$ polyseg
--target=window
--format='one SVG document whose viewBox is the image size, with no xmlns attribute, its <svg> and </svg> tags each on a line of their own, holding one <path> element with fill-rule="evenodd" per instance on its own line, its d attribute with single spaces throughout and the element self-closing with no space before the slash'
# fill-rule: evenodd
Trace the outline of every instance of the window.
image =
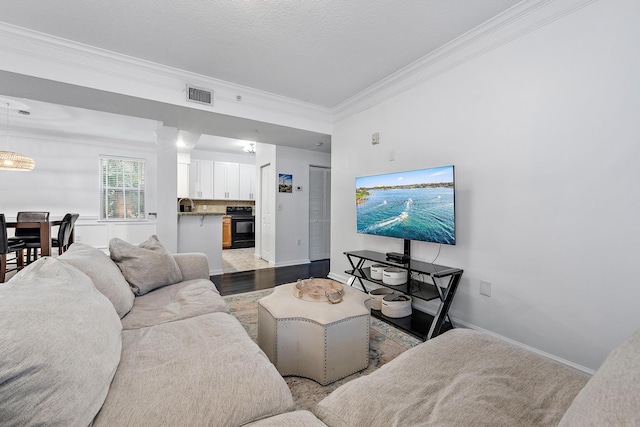
<svg viewBox="0 0 640 427">
<path fill-rule="evenodd" d="M 141 220 L 145 218 L 145 160 L 109 157 L 100 157 L 100 219 L 105 220 Z"/>
</svg>

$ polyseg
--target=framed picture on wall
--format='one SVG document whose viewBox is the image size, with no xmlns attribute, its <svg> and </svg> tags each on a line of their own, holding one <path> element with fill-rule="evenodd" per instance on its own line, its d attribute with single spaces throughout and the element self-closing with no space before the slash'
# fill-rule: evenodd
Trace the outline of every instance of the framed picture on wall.
<svg viewBox="0 0 640 427">
<path fill-rule="evenodd" d="M 279 192 L 282 193 L 292 193 L 292 175 L 290 174 L 279 174 L 278 185 L 279 183 Z"/>
</svg>

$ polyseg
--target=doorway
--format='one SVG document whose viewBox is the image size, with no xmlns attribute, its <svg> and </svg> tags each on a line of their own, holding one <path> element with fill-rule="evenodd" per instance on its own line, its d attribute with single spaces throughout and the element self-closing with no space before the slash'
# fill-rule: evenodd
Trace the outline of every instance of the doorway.
<svg viewBox="0 0 640 427">
<path fill-rule="evenodd" d="M 275 264 L 274 255 L 274 250 L 275 238 L 272 224 L 274 207 L 275 189 L 275 182 L 273 166 L 269 163 L 260 167 L 261 175 L 260 222 L 261 226 L 260 233 L 260 257 L 271 264 Z"/>
<path fill-rule="evenodd" d="M 330 229 L 331 223 L 330 219 L 331 209 L 331 169 L 327 167 L 316 166 L 310 165 L 309 174 L 309 257 L 310 261 L 316 261 L 330 258 Z"/>
</svg>

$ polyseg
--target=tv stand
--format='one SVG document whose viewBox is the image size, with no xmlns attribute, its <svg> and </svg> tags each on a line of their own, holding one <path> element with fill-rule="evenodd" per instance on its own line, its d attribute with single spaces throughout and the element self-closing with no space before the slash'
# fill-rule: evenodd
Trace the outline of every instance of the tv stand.
<svg viewBox="0 0 640 427">
<path fill-rule="evenodd" d="M 427 340 L 439 335 L 443 330 L 446 320 L 449 319 L 449 328 L 453 327 L 448 313 L 464 270 L 409 259 L 407 263 L 401 264 L 388 259 L 385 253 L 365 250 L 361 251 L 350 251 L 344 252 L 348 259 L 352 269 L 345 271 L 355 279 L 349 281 L 351 285 L 357 279 L 364 292 L 368 292 L 365 282 L 374 283 L 398 291 L 415 298 L 427 301 L 439 298 L 440 302 L 438 309 L 429 326 L 428 333 L 416 333 L 417 328 L 412 325 L 412 320 L 391 319 L 384 316 L 379 312 L 372 310 L 372 315 L 387 321 Z M 367 261 L 377 264 L 381 264 L 408 270 L 408 281 L 404 284 L 396 286 L 388 285 L 379 280 L 371 278 L 370 267 L 364 267 Z M 412 273 L 431 277 L 436 284 L 436 279 L 446 279 L 446 285 L 439 283 L 435 285 L 412 279 Z M 422 313 L 416 316 L 416 309 L 411 317 L 419 317 L 424 322 L 429 315 Z"/>
</svg>

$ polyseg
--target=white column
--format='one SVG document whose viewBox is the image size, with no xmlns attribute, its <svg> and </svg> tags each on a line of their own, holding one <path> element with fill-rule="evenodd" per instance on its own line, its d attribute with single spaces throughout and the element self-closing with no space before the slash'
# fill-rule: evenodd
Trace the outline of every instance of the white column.
<svg viewBox="0 0 640 427">
<path fill-rule="evenodd" d="M 177 129 L 163 126 L 159 126 L 156 132 L 157 138 L 157 223 L 156 227 L 159 240 L 170 252 L 177 253 L 177 149 L 176 142 L 178 133 Z"/>
</svg>

